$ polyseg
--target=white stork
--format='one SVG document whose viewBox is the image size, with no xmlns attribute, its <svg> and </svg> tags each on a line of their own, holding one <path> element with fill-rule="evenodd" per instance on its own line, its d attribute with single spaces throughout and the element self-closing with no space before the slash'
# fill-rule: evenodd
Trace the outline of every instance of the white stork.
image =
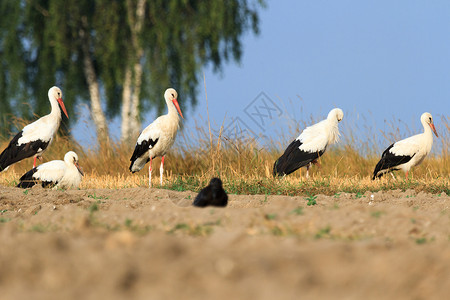
<svg viewBox="0 0 450 300">
<path fill-rule="evenodd" d="M 275 176 L 281 176 L 289 174 L 304 166 L 307 166 L 307 177 L 309 177 L 309 168 L 311 163 L 317 163 L 318 158 L 323 155 L 328 145 L 335 143 L 339 140 L 339 133 L 338 124 L 343 118 L 343 110 L 336 108 L 329 112 L 327 119 L 323 120 L 318 123 L 308 127 L 289 145 L 282 156 L 274 163 L 273 174 Z"/>
<path fill-rule="evenodd" d="M 433 142 L 433 131 L 437 138 L 438 136 L 433 121 L 432 114 L 426 112 L 421 115 L 420 119 L 424 128 L 424 132 L 399 141 L 392 144 L 384 151 L 380 160 L 377 164 L 374 170 L 372 179 L 379 178 L 385 173 L 396 170 L 403 170 L 406 174 L 406 178 L 408 178 L 408 173 L 411 168 L 421 163 L 431 150 Z"/>
<path fill-rule="evenodd" d="M 57 87 L 55 86 L 49 89 L 48 94 L 49 100 L 51 104 L 51 113 L 26 126 L 12 139 L 7 147 L 0 155 L 0 172 L 4 170 L 9 166 L 23 159 L 34 156 L 34 160 L 33 167 L 36 167 L 36 158 L 42 155 L 52 141 L 54 136 L 58 129 L 61 121 L 61 109 L 68 118 L 68 115 L 62 99 L 62 91 Z"/>
<path fill-rule="evenodd" d="M 58 160 L 54 160 L 40 165 L 32 169 L 23 175 L 20 179 L 20 181 L 17 187 L 24 188 L 30 188 L 39 182 L 41 182 L 43 187 L 52 186 L 59 188 L 78 188 L 82 180 L 83 172 L 78 163 L 78 157 L 76 153 L 71 150 L 64 155 L 64 161 Z"/>
<path fill-rule="evenodd" d="M 165 91 L 164 96 L 168 109 L 168 114 L 159 117 L 142 131 L 142 132 L 138 138 L 134 151 L 130 160 L 131 162 L 129 169 L 133 173 L 140 171 L 144 167 L 146 163 L 150 161 L 149 170 L 149 187 L 151 187 L 152 161 L 155 157 L 161 156 L 162 158 L 160 168 L 160 183 L 162 186 L 164 167 L 164 157 L 166 153 L 174 143 L 177 132 L 179 128 L 179 124 L 180 120 L 178 114 L 183 118 L 177 99 L 178 95 L 175 89 L 170 88 Z"/>
</svg>

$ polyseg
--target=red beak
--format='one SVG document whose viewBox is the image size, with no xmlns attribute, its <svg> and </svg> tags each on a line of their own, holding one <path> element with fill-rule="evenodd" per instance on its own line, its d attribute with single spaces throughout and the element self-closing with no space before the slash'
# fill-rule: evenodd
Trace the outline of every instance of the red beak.
<svg viewBox="0 0 450 300">
<path fill-rule="evenodd" d="M 433 123 L 431 123 L 429 124 L 431 128 L 436 136 L 437 138 L 438 136 L 438 135 L 436 131 L 435 127 Z"/>
<path fill-rule="evenodd" d="M 79 172 L 83 177 L 84 175 L 84 173 L 82 169 L 77 162 L 74 162 L 74 164 L 77 168 Z"/>
<path fill-rule="evenodd" d="M 179 105 L 177 101 L 177 99 L 173 99 L 172 101 L 180 115 L 183 119 L 184 119 L 184 118 L 181 112 Z"/>
<path fill-rule="evenodd" d="M 64 113 L 67 117 L 68 118 L 69 118 L 64 104 L 62 98 L 58 98 L 57 100 L 60 106 Z"/>
</svg>

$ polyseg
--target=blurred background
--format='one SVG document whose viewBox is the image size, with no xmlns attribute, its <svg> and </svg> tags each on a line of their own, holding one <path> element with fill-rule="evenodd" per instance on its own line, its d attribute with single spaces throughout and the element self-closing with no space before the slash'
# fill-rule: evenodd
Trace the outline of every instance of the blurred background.
<svg viewBox="0 0 450 300">
<path fill-rule="evenodd" d="M 273 147 L 282 150 L 305 126 L 324 118 L 333 107 L 341 107 L 346 115 L 341 125 L 344 142 L 356 144 L 359 151 L 380 151 L 397 139 L 421 132 L 420 116 L 425 110 L 433 114 L 440 139 L 435 139 L 433 154 L 448 149 L 450 83 L 450 3 L 446 1 L 242 1 L 225 1 L 67 0 L 32 0 L 26 1 L 4 0 L 0 2 L 0 101 L 1 133 L 5 139 L 17 132 L 22 123 L 14 119 L 26 120 L 47 114 L 50 110 L 46 92 L 51 86 L 58 85 L 62 88 L 70 119 L 63 122 L 62 130 L 85 148 L 97 149 L 103 143 L 125 143 L 132 148 L 140 131 L 166 110 L 163 94 L 166 87 L 174 87 L 179 93 L 179 102 L 185 118 L 182 133 L 189 138 L 178 139 L 175 146 L 195 142 L 195 135 L 200 127 L 217 138 L 221 135 L 225 142 L 246 138 L 256 140 L 260 147 Z M 97 103 L 102 110 L 92 111 Z"/>
</svg>

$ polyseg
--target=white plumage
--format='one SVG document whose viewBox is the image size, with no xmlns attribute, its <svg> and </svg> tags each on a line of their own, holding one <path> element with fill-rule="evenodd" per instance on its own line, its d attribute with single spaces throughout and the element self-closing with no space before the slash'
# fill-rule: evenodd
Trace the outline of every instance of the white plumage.
<svg viewBox="0 0 450 300">
<path fill-rule="evenodd" d="M 62 100 L 62 92 L 58 87 L 54 86 L 48 90 L 48 97 L 51 104 L 51 113 L 26 126 L 12 139 L 7 147 L 0 155 L 0 171 L 4 171 L 8 166 L 28 157 L 34 156 L 34 160 L 33 167 L 36 167 L 36 158 L 40 158 L 43 153 L 51 143 L 59 127 L 61 120 L 61 109 L 68 118 L 68 115 Z"/>
<path fill-rule="evenodd" d="M 399 141 L 392 144 L 384 151 L 380 160 L 377 164 L 374 170 L 372 179 L 381 177 L 384 173 L 395 170 L 403 170 L 406 174 L 407 179 L 409 170 L 414 166 L 419 165 L 430 152 L 433 144 L 433 131 L 437 138 L 438 136 L 433 121 L 432 114 L 426 112 L 421 115 L 420 119 L 424 128 L 424 132 Z"/>
<path fill-rule="evenodd" d="M 170 88 L 165 91 L 164 97 L 168 108 L 168 114 L 159 117 L 142 131 L 142 132 L 138 138 L 133 154 L 131 158 L 130 171 L 134 173 L 139 171 L 144 167 L 146 163 L 150 161 L 149 170 L 149 186 L 151 186 L 152 158 L 161 156 L 162 157 L 160 169 L 160 182 L 162 185 L 163 174 L 164 156 L 173 144 L 178 130 L 180 120 L 178 114 L 183 118 L 177 99 L 178 95 L 175 89 Z"/>
<path fill-rule="evenodd" d="M 55 186 L 59 188 L 78 188 L 82 179 L 83 173 L 78 163 L 78 157 L 76 153 L 71 150 L 64 155 L 64 161 L 58 160 L 54 160 L 40 165 L 24 174 L 20 179 L 18 187 L 27 188 L 31 187 L 40 181 L 44 187 L 48 185 Z"/>
<path fill-rule="evenodd" d="M 343 118 L 343 112 L 340 108 L 335 108 L 328 113 L 327 119 L 321 121 L 315 124 L 304 129 L 297 139 L 303 144 L 298 148 L 304 151 L 313 152 L 324 151 L 328 145 L 338 142 L 340 134 L 339 131 L 338 124 Z"/>
<path fill-rule="evenodd" d="M 327 119 L 323 120 L 318 123 L 304 129 L 297 139 L 292 142 L 287 148 L 282 156 L 274 163 L 273 176 L 280 176 L 287 175 L 304 166 L 307 166 L 307 177 L 308 175 L 308 170 L 311 163 L 316 163 L 316 160 L 325 152 L 328 145 L 335 143 L 339 140 L 339 133 L 338 124 L 343 118 L 343 110 L 336 108 L 329 112 Z"/>
</svg>

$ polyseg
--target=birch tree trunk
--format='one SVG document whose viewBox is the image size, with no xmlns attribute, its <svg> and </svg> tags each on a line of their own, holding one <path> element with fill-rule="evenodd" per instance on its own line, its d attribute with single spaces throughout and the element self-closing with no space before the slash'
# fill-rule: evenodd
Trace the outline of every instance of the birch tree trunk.
<svg viewBox="0 0 450 300">
<path fill-rule="evenodd" d="M 141 126 L 139 110 L 141 86 L 143 69 L 142 64 L 142 60 L 144 52 L 142 47 L 139 43 L 139 37 L 141 33 L 145 16 L 145 0 L 138 0 L 135 10 L 133 6 L 132 0 L 127 0 L 127 9 L 131 32 L 132 45 L 132 49 L 130 57 L 130 67 L 127 67 L 125 74 L 123 89 L 122 110 L 122 122 L 121 141 L 125 142 L 136 139 L 140 131 Z"/>
<path fill-rule="evenodd" d="M 127 66 L 125 73 L 125 77 L 123 85 L 122 100 L 121 123 L 121 138 L 122 142 L 128 142 L 131 137 L 131 123 L 130 119 L 131 119 L 130 113 L 131 107 L 131 97 L 132 93 L 131 88 L 131 81 L 132 73 L 131 68 Z"/>
<path fill-rule="evenodd" d="M 130 119 L 131 125 L 130 137 L 137 136 L 139 133 L 141 128 L 141 124 L 139 111 L 140 97 L 143 68 L 139 60 L 134 66 L 134 78 L 135 76 L 134 85 L 134 91 L 131 104 Z M 143 54 L 141 54 L 140 57 L 141 59 Z"/>
<path fill-rule="evenodd" d="M 100 147 L 109 141 L 109 136 L 108 127 L 105 115 L 101 106 L 101 100 L 99 84 L 97 76 L 92 59 L 90 51 L 90 40 L 89 35 L 86 31 L 88 28 L 87 18 L 82 16 L 81 20 L 82 24 L 79 34 L 81 39 L 81 46 L 83 54 L 83 68 L 86 80 L 88 84 L 89 91 L 91 103 L 91 117 L 96 127 L 97 140 Z"/>
</svg>

